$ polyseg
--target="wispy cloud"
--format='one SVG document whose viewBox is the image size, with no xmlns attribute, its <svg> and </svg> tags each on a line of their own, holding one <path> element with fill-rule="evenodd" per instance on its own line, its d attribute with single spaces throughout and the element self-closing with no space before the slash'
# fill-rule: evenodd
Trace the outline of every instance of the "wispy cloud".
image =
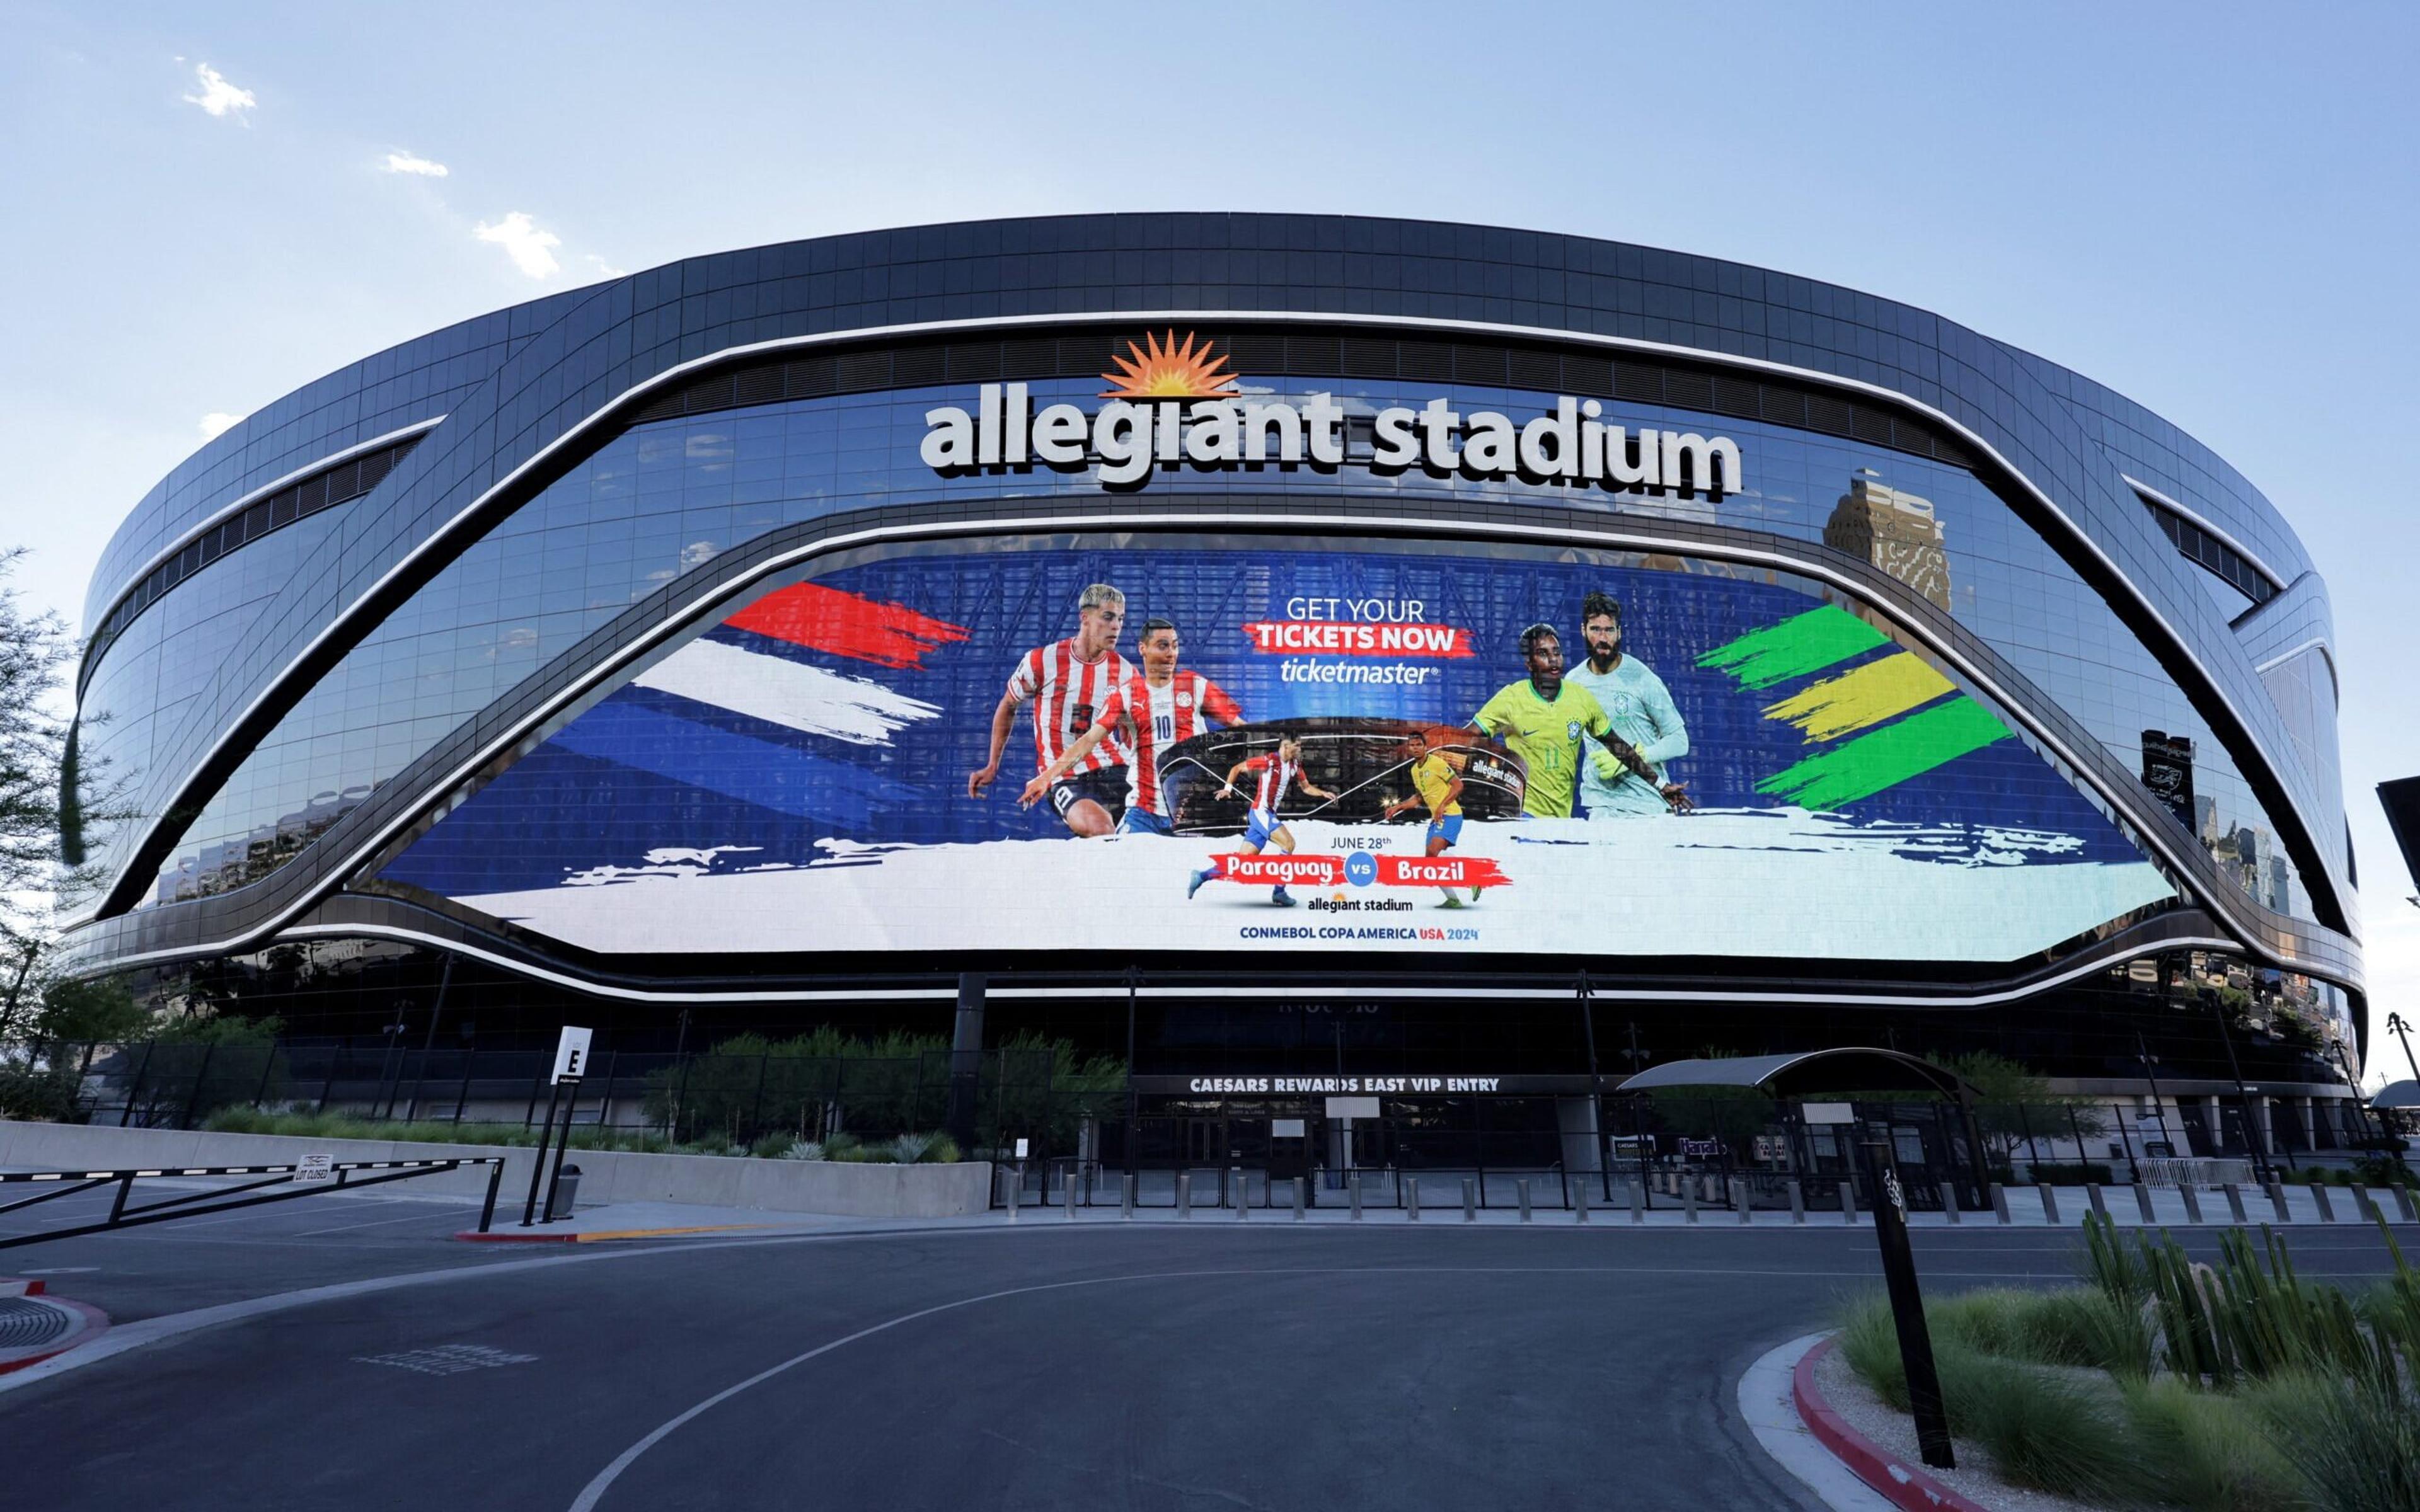
<svg viewBox="0 0 2420 1512">
<path fill-rule="evenodd" d="M 391 151 L 384 160 L 383 170 L 388 173 L 435 177 L 449 177 L 449 170 L 445 165 L 406 150 Z"/>
<path fill-rule="evenodd" d="M 234 116 L 240 120 L 247 119 L 246 114 L 256 106 L 256 98 L 251 91 L 236 86 L 205 61 L 195 65 L 194 71 L 200 93 L 182 96 L 185 101 L 198 106 L 213 117 Z"/>
<path fill-rule="evenodd" d="M 483 222 L 475 225 L 473 233 L 476 239 L 500 245 L 523 274 L 535 279 L 550 278 L 560 271 L 560 265 L 552 250 L 562 244 L 559 237 L 537 226 L 529 214 L 513 210 L 493 224 Z"/>
<path fill-rule="evenodd" d="M 585 261 L 591 265 L 601 277 L 615 278 L 626 276 L 628 270 L 613 265 L 605 258 L 594 254 L 582 255 Z"/>
<path fill-rule="evenodd" d="M 245 418 L 242 414 L 212 411 L 204 415 L 198 423 L 198 431 L 205 441 L 215 438 Z"/>
</svg>

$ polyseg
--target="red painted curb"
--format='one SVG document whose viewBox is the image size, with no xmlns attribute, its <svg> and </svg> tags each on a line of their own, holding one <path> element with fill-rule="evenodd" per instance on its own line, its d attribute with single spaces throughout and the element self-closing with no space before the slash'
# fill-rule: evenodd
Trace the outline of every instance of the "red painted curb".
<svg viewBox="0 0 2420 1512">
<path fill-rule="evenodd" d="M 454 1237 L 458 1241 L 476 1242 L 509 1242 L 533 1243 L 552 1242 L 566 1243 L 579 1242 L 579 1233 L 522 1233 L 508 1231 L 481 1232 L 473 1230 L 458 1232 Z"/>
<path fill-rule="evenodd" d="M 1837 1344 L 1828 1337 L 1803 1356 L 1792 1371 L 1792 1395 L 1797 1411 L 1816 1438 L 1865 1482 L 1906 1512 L 1990 1512 L 1985 1508 L 1947 1486 L 1919 1467 L 1902 1462 L 1849 1426 L 1820 1394 L 1814 1381 L 1815 1366 Z"/>
<path fill-rule="evenodd" d="M 45 1295 L 44 1300 L 49 1304 L 74 1311 L 84 1318 L 85 1327 L 63 1342 L 39 1348 L 39 1351 L 13 1358 L 0 1359 L 0 1376 L 26 1368 L 93 1341 L 109 1329 L 111 1321 L 107 1315 L 93 1305 L 68 1299 Z"/>
<path fill-rule="evenodd" d="M 39 1296 L 46 1293 L 46 1282 L 39 1278 L 0 1277 L 0 1288 L 13 1285 L 21 1288 L 14 1292 L 0 1291 L 0 1296 L 13 1295 Z"/>
</svg>

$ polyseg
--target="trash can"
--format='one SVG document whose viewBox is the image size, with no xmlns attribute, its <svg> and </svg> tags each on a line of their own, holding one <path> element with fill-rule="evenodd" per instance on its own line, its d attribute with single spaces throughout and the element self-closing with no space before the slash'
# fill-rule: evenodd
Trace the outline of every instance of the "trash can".
<svg viewBox="0 0 2420 1512">
<path fill-rule="evenodd" d="M 552 1191 L 545 1218 L 549 1223 L 572 1216 L 582 1173 L 577 1165 L 565 1165 L 558 1171 L 559 1180 Z"/>
</svg>

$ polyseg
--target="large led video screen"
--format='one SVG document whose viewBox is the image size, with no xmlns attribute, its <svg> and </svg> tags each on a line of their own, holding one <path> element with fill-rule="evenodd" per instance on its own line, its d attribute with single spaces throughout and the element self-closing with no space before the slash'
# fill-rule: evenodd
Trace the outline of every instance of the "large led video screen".
<svg viewBox="0 0 2420 1512">
<path fill-rule="evenodd" d="M 1081 951 L 1122 962 L 1145 952 L 1354 950 L 1980 962 L 2017 961 L 2175 894 L 2119 828 L 1937 663 L 1891 634 L 1883 616 L 1796 578 L 1699 560 L 1470 544 L 1133 535 L 999 538 L 899 547 L 826 560 L 655 659 L 446 813 L 380 874 L 569 945 L 609 954 Z"/>
</svg>

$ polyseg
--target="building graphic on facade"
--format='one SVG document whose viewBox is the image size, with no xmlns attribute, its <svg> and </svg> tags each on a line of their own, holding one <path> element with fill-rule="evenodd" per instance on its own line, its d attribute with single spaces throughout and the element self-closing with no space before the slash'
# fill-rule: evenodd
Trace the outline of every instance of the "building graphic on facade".
<svg viewBox="0 0 2420 1512">
<path fill-rule="evenodd" d="M 2131 1088 L 2154 1041 L 2180 1086 L 2223 1077 L 2213 984 L 2262 1083 L 2335 1096 L 2363 993 L 2324 584 L 2278 511 L 2217 455 L 2119 394 L 1936 316 L 1785 274 L 1630 246 L 1487 228 L 1331 217 L 1168 214 L 1009 221 L 869 233 L 700 257 L 463 322 L 313 381 L 209 442 L 137 503 L 94 573 L 77 686 L 79 772 L 126 794 L 136 819 L 68 838 L 105 881 L 68 944 L 78 970 L 131 972 L 165 996 L 206 980 L 304 1034 L 358 1035 L 425 1017 L 484 1041 L 545 1037 L 570 1016 L 633 1045 L 702 1026 L 940 1025 L 970 989 L 1012 1019 L 1119 1053 L 1132 999 L 1138 1073 L 1492 1068 L 1573 1073 L 1575 985 L 1663 1052 L 1890 1042 L 2007 1053 L 2083 1089 Z M 1559 677 L 1590 656 L 1584 609 L 1609 601 L 1630 671 L 1595 695 Z M 1452 843 L 1430 855 L 1419 767 L 1443 750 L 1466 777 Z M 1639 805 L 1590 813 L 1580 767 L 1638 777 Z"/>
</svg>

